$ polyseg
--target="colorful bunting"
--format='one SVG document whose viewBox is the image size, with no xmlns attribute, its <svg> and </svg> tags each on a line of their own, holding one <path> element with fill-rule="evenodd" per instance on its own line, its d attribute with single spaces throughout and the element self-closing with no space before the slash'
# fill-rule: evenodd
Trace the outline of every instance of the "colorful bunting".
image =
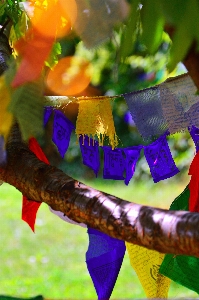
<svg viewBox="0 0 199 300">
<path fill-rule="evenodd" d="M 53 109 L 53 107 L 51 106 L 45 106 L 44 111 L 44 126 L 46 126 L 49 119 L 52 113 Z"/>
<path fill-rule="evenodd" d="M 156 141 L 149 145 L 144 147 L 144 152 L 145 156 L 150 168 L 151 174 L 155 183 L 160 182 L 158 181 L 163 180 L 171 177 L 175 175 L 179 172 L 178 168 L 176 166 L 171 154 L 166 138 L 167 132 L 166 133 L 156 140 Z"/>
<path fill-rule="evenodd" d="M 160 267 L 160 273 L 168 277 L 172 280 L 198 293 L 199 293 L 199 275 L 198 271 L 199 267 L 199 258 L 194 257 L 190 256 L 182 255 L 166 254 L 163 262 Z M 169 210 L 188 210 L 189 204 L 189 196 L 190 194 L 189 189 L 188 185 L 183 192 L 174 200 Z"/>
<path fill-rule="evenodd" d="M 34 231 L 35 221 L 37 212 L 41 204 L 41 202 L 32 201 L 36 199 L 34 199 L 28 200 L 26 196 L 23 195 L 22 206 L 22 220 L 23 220 L 28 223 L 28 224 L 34 233 Z M 31 138 L 29 141 L 29 148 L 37 157 L 39 159 L 47 164 L 49 164 L 49 162 L 39 145 L 36 139 L 35 138 Z"/>
<path fill-rule="evenodd" d="M 62 158 L 64 158 L 64 156 L 68 148 L 70 140 L 71 133 L 75 128 L 73 124 L 61 111 L 57 110 L 56 109 L 54 114 L 53 131 L 53 135 L 52 139 L 54 143 L 55 143 Z"/>
<path fill-rule="evenodd" d="M 89 100 L 82 100 L 79 97 L 79 110 L 76 125 L 76 132 L 77 136 L 84 135 L 92 136 L 93 139 L 96 134 L 99 140 L 99 144 L 101 147 L 106 136 L 109 138 L 109 142 L 113 149 L 117 146 L 118 142 L 115 130 L 110 100 L 108 97 L 102 100 L 99 96 Z"/>
<path fill-rule="evenodd" d="M 194 142 L 196 148 L 196 152 L 198 152 L 199 148 L 199 128 L 198 128 L 193 125 L 190 127 L 189 126 L 189 131 L 192 138 Z"/>
<path fill-rule="evenodd" d="M 83 160 L 83 164 L 91 168 L 94 172 L 97 178 L 97 176 L 100 166 L 100 160 L 99 147 L 98 149 L 99 144 L 98 142 L 92 139 L 87 136 L 80 136 L 79 141 L 81 152 Z"/>
<path fill-rule="evenodd" d="M 144 147 L 142 146 L 131 146 L 133 147 L 128 147 L 123 149 L 124 152 L 126 156 L 125 165 L 126 173 L 125 184 L 128 185 L 130 181 L 134 174 L 135 170 L 136 164 L 139 158 L 141 150 Z"/>
<path fill-rule="evenodd" d="M 117 148 L 113 150 L 108 146 L 103 146 L 102 148 L 104 152 L 104 162 L 103 177 L 104 179 L 108 179 L 123 180 L 124 178 L 123 174 L 125 169 L 125 161 L 123 156 L 122 149 Z"/>
<path fill-rule="evenodd" d="M 140 246 L 128 243 L 126 243 L 127 250 L 129 255 L 131 265 L 135 271 L 141 283 L 147 297 L 149 298 L 164 299 L 168 297 L 168 292 L 170 284 L 170 279 L 167 278 L 159 273 L 159 269 L 165 255 L 154 250 L 150 250 Z"/>
<path fill-rule="evenodd" d="M 86 253 L 86 259 L 87 267 L 95 287 L 99 300 L 109 299 L 110 297 L 116 281 L 122 264 L 125 251 L 126 247 L 124 241 L 118 240 L 96 230 L 88 228 L 89 242 L 88 250 Z"/>
</svg>

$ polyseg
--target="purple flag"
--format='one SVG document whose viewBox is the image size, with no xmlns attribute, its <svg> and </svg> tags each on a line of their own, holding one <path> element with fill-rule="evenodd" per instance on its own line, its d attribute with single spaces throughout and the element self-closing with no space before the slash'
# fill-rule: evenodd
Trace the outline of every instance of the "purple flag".
<svg viewBox="0 0 199 300">
<path fill-rule="evenodd" d="M 68 120 L 66 116 L 60 111 L 59 110 L 55 110 L 54 116 L 53 129 L 53 135 L 52 139 L 54 143 L 55 143 L 62 158 L 64 158 L 64 156 L 68 148 L 70 140 L 71 133 L 75 128 L 75 127 L 70 120 Z"/>
<path fill-rule="evenodd" d="M 103 177 L 104 179 L 108 179 L 123 180 L 124 178 L 123 173 L 125 169 L 125 161 L 123 156 L 122 149 L 117 148 L 113 150 L 112 149 L 111 147 L 107 146 L 102 146 L 102 148 L 104 152 L 104 162 Z"/>
<path fill-rule="evenodd" d="M 126 156 L 126 167 L 125 165 L 126 171 L 126 176 L 125 181 L 124 181 L 126 185 L 128 185 L 130 181 L 133 176 L 135 171 L 135 167 L 137 162 L 140 155 L 141 149 L 144 147 L 142 146 L 131 146 L 133 147 L 128 147 L 123 149 L 124 152 Z"/>
<path fill-rule="evenodd" d="M 80 147 L 81 151 L 83 160 L 83 164 L 91 168 L 94 172 L 97 178 L 97 176 L 100 166 L 100 160 L 99 147 L 98 149 L 99 144 L 98 142 L 89 137 L 85 135 L 84 137 L 82 136 L 81 135 L 79 139 Z"/>
<path fill-rule="evenodd" d="M 194 142 L 196 148 L 196 152 L 198 152 L 199 148 L 199 128 L 198 128 L 193 125 L 191 126 L 193 127 L 189 127 L 189 131 L 192 138 Z"/>
<path fill-rule="evenodd" d="M 0 166 L 4 165 L 6 162 L 6 151 L 4 147 L 5 147 L 4 140 L 4 138 L 1 134 L 0 136 Z"/>
<path fill-rule="evenodd" d="M 155 183 L 160 182 L 158 181 L 163 180 L 171 177 L 175 175 L 179 172 L 178 168 L 176 166 L 171 154 L 166 138 L 167 132 L 159 138 L 154 142 L 148 146 L 144 146 L 144 153 L 147 161 L 150 168 L 151 174 Z"/>
<path fill-rule="evenodd" d="M 45 127 L 52 113 L 53 109 L 53 107 L 51 106 L 45 106 L 44 111 L 44 125 Z"/>
<path fill-rule="evenodd" d="M 88 228 L 89 241 L 89 245 L 88 250 L 86 253 L 86 259 L 87 267 L 91 277 L 98 296 L 99 300 L 109 299 L 110 297 L 116 281 L 123 261 L 124 254 L 126 249 L 124 241 L 113 238 L 105 234 L 93 229 Z"/>
</svg>

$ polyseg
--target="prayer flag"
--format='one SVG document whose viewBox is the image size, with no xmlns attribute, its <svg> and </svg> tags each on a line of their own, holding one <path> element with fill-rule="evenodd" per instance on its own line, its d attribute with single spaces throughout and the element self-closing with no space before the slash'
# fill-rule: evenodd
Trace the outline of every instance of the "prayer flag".
<svg viewBox="0 0 199 300">
<path fill-rule="evenodd" d="M 46 126 L 49 119 L 52 113 L 53 109 L 53 107 L 51 106 L 45 106 L 44 111 L 44 126 Z"/>
<path fill-rule="evenodd" d="M 135 271 L 146 294 L 147 298 L 153 298 L 160 299 L 168 297 L 168 292 L 170 284 L 170 279 L 164 276 L 159 273 L 159 269 L 165 255 L 154 250 L 150 250 L 143 247 L 126 242 L 126 245 L 130 260 L 131 265 Z"/>
<path fill-rule="evenodd" d="M 28 223 L 28 224 L 33 231 L 34 232 L 35 221 L 37 212 L 41 204 L 41 202 L 32 201 L 35 199 L 28 200 L 26 196 L 23 195 L 22 206 L 22 220 L 23 220 Z M 29 139 L 29 148 L 37 157 L 39 159 L 47 164 L 49 164 L 49 162 L 39 145 L 37 141 L 34 137 L 33 137 Z"/>
<path fill-rule="evenodd" d="M 122 264 L 125 251 L 126 247 L 124 241 L 113 238 L 97 230 L 92 229 L 88 227 L 89 243 L 88 250 L 86 253 L 86 259 L 87 267 L 91 277 L 98 296 L 99 300 L 109 299 L 110 297 L 116 281 Z"/>
<path fill-rule="evenodd" d="M 167 132 L 165 134 L 160 137 L 154 142 L 148 146 L 144 146 L 144 153 L 147 161 L 150 168 L 151 174 L 155 183 L 160 182 L 158 181 L 163 180 L 171 177 L 175 175 L 179 172 L 178 168 L 176 166 L 171 154 L 166 138 Z"/>
<path fill-rule="evenodd" d="M 1 134 L 0 136 L 0 166 L 1 166 L 6 163 L 6 153 L 4 141 L 4 138 Z"/>
<path fill-rule="evenodd" d="M 117 148 L 113 150 L 112 149 L 111 147 L 107 146 L 103 146 L 102 148 L 104 152 L 104 160 L 103 177 L 104 179 L 108 179 L 123 180 L 124 178 L 123 174 L 125 169 L 125 161 L 123 156 L 122 149 Z"/>
<path fill-rule="evenodd" d="M 99 99 L 95 97 L 88 100 L 84 100 L 79 97 L 79 110 L 76 125 L 76 133 L 78 136 L 83 135 L 93 136 L 97 135 L 99 141 L 99 145 L 102 146 L 105 137 L 108 136 L 110 145 L 114 149 L 118 143 L 112 114 L 112 110 L 110 100 L 107 96 L 107 98 Z"/>
<path fill-rule="evenodd" d="M 190 176 L 191 174 L 191 179 L 189 185 L 190 194 L 189 203 L 189 210 L 192 212 L 199 212 L 199 174 L 198 170 L 199 166 L 199 152 L 197 152 L 190 166 L 189 173 Z"/>
<path fill-rule="evenodd" d="M 199 128 L 195 127 L 197 126 L 191 125 L 193 126 L 189 127 L 189 131 L 192 138 L 194 142 L 196 148 L 196 152 L 198 152 L 199 148 Z"/>
<path fill-rule="evenodd" d="M 64 156 L 68 148 L 70 140 L 71 133 L 75 128 L 73 124 L 61 111 L 57 110 L 56 109 L 54 114 L 53 131 L 53 135 L 52 139 L 54 143 L 55 143 L 62 158 L 64 158 Z"/>
<path fill-rule="evenodd" d="M 126 173 L 125 184 L 128 185 L 130 181 L 134 174 L 135 170 L 136 164 L 139 158 L 141 149 L 144 148 L 141 146 L 131 146 L 133 147 L 128 147 L 123 149 L 124 152 L 126 156 L 125 166 L 126 170 Z"/>
<path fill-rule="evenodd" d="M 98 149 L 99 144 L 98 142 L 87 136 L 80 136 L 79 139 L 80 147 L 83 160 L 83 164 L 91 168 L 94 172 L 97 178 L 97 176 L 100 166 L 100 160 L 99 147 Z"/>
</svg>

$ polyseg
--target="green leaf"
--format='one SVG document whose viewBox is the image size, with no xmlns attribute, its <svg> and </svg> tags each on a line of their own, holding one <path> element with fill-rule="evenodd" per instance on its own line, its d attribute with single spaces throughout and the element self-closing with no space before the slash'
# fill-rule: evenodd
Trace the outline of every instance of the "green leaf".
<svg viewBox="0 0 199 300">
<path fill-rule="evenodd" d="M 62 51 L 61 46 L 59 42 L 55 43 L 54 43 L 53 47 L 49 56 L 47 60 L 46 62 L 45 60 L 45 65 L 50 68 L 52 69 L 58 62 L 58 57 L 61 53 Z"/>
<path fill-rule="evenodd" d="M 14 116 L 19 124 L 21 131 L 23 140 L 28 140 L 32 136 L 40 136 L 44 133 L 43 122 L 43 115 L 44 97 L 42 96 L 43 88 L 42 81 L 37 81 L 39 82 L 34 82 L 28 83 L 14 90 L 11 95 L 11 101 L 9 105 L 8 109 Z"/>
<path fill-rule="evenodd" d="M 142 27 L 143 32 L 142 35 L 142 40 L 145 45 L 146 46 L 149 53 L 150 54 L 154 54 L 157 50 L 162 40 L 163 29 L 165 20 L 164 19 L 162 12 L 161 6 L 159 1 L 153 0 L 147 0 L 143 2 L 143 7 L 141 11 Z"/>
<path fill-rule="evenodd" d="M 131 5 L 131 9 L 129 17 L 126 25 L 124 25 L 124 28 L 121 40 L 120 57 L 121 60 L 124 61 L 126 57 L 132 53 L 134 45 L 134 41 L 135 37 L 136 26 L 138 19 L 139 12 L 138 7 L 140 1 L 139 0 L 135 0 Z"/>
<path fill-rule="evenodd" d="M 169 61 L 167 66 L 170 72 L 175 68 L 178 63 L 184 59 L 195 38 L 195 27 L 196 25 L 194 16 L 196 7 L 194 4 L 197 4 L 196 0 L 189 0 L 188 4 L 186 1 L 186 8 L 183 15 L 181 15 L 176 26 L 174 35 L 172 39 L 172 45 L 171 47 Z"/>
</svg>

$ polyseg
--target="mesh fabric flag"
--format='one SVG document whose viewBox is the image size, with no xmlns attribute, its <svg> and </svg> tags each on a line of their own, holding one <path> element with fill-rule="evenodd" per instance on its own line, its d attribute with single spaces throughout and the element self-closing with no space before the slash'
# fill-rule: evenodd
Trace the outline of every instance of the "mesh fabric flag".
<svg viewBox="0 0 199 300">
<path fill-rule="evenodd" d="M 135 170 L 136 164 L 140 155 L 140 152 L 143 147 L 141 146 L 135 146 L 131 147 L 128 147 L 123 149 L 124 152 L 126 156 L 125 166 L 126 170 L 126 173 L 125 184 L 128 185 L 130 181 L 134 174 Z"/>
<path fill-rule="evenodd" d="M 118 240 L 96 230 L 88 228 L 89 241 L 89 245 L 88 250 L 86 253 L 86 259 L 87 267 L 91 277 L 97 293 L 99 300 L 109 299 L 110 297 L 116 281 L 122 264 L 125 251 L 125 245 L 124 241 Z"/>
<path fill-rule="evenodd" d="M 99 144 L 98 142 L 92 139 L 87 136 L 80 136 L 79 140 L 81 152 L 83 160 L 83 164 L 91 168 L 94 172 L 97 178 L 97 176 L 100 166 L 100 160 L 99 147 L 98 149 Z"/>
<path fill-rule="evenodd" d="M 53 107 L 51 106 L 46 106 L 44 109 L 44 126 L 46 126 L 49 119 L 52 113 L 53 109 Z"/>
<path fill-rule="evenodd" d="M 104 152 L 104 160 L 103 177 L 104 179 L 108 179 L 123 180 L 124 178 L 123 174 L 125 169 L 125 161 L 123 156 L 122 149 L 117 148 L 113 150 L 108 146 L 103 146 L 102 148 Z"/>
<path fill-rule="evenodd" d="M 94 137 L 96 134 L 98 138 L 100 147 L 103 144 L 104 138 L 107 137 L 109 138 L 109 142 L 113 149 L 117 146 L 118 143 L 112 114 L 112 110 L 110 100 L 109 98 L 105 98 L 101 99 L 92 98 L 88 100 L 79 100 L 79 110 L 76 125 L 76 133 L 78 136 L 82 135 L 86 135 Z"/>
<path fill-rule="evenodd" d="M 199 128 L 195 127 L 197 126 L 191 125 L 193 126 L 189 127 L 189 131 L 192 138 L 194 142 L 196 148 L 196 152 L 198 152 L 199 148 Z"/>
<path fill-rule="evenodd" d="M 156 298 L 158 299 L 167 298 L 170 284 L 170 279 L 167 278 L 159 273 L 159 269 L 165 255 L 154 250 L 150 250 L 140 246 L 128 243 L 126 243 L 127 250 L 129 255 L 131 265 L 135 271 L 137 275 L 148 298 Z"/>
<path fill-rule="evenodd" d="M 199 212 L 199 174 L 198 170 L 199 164 L 199 152 L 197 152 L 190 166 L 189 173 L 190 176 L 191 174 L 191 179 L 189 185 L 190 194 L 189 203 L 189 210 L 192 212 Z"/>
<path fill-rule="evenodd" d="M 29 200 L 28 201 L 27 197 L 23 195 L 22 206 L 22 220 L 23 220 L 28 223 L 28 224 L 33 231 L 34 232 L 35 221 L 37 212 L 41 204 L 41 202 L 31 201 L 35 199 Z M 39 145 L 36 139 L 34 138 L 30 138 L 29 143 L 29 147 L 30 149 L 37 157 L 39 159 L 47 164 L 49 164 L 49 162 Z"/>
<path fill-rule="evenodd" d="M 129 110 L 136 125 L 140 133 L 144 139 L 148 139 L 153 136 L 158 136 L 163 134 L 168 128 L 164 117 L 163 112 L 161 105 L 161 100 L 159 95 L 159 91 L 158 87 L 152 87 L 152 88 L 125 94 L 123 96 L 127 103 Z"/>
<path fill-rule="evenodd" d="M 198 271 L 199 267 L 199 258 L 194 257 L 190 256 L 182 255 L 166 254 L 163 262 L 160 268 L 160 273 L 168 277 L 172 280 L 198 293 L 199 293 L 199 275 Z M 183 192 L 175 199 L 170 208 L 170 210 L 188 210 L 189 202 L 189 196 L 190 194 L 188 185 Z"/>
<path fill-rule="evenodd" d="M 179 172 L 178 168 L 176 166 L 171 154 L 166 138 L 167 133 L 163 135 L 150 145 L 144 147 L 144 153 L 147 161 L 150 168 L 151 174 L 155 183 L 160 182 L 158 181 L 163 180 L 171 177 L 175 175 Z"/>
<path fill-rule="evenodd" d="M 68 148 L 70 140 L 70 137 L 72 132 L 75 128 L 72 122 L 69 120 L 67 118 L 63 113 L 57 110 L 56 109 L 54 114 L 53 131 L 53 135 L 52 139 L 53 141 L 56 145 L 62 158 L 64 158 L 64 156 Z"/>
</svg>

